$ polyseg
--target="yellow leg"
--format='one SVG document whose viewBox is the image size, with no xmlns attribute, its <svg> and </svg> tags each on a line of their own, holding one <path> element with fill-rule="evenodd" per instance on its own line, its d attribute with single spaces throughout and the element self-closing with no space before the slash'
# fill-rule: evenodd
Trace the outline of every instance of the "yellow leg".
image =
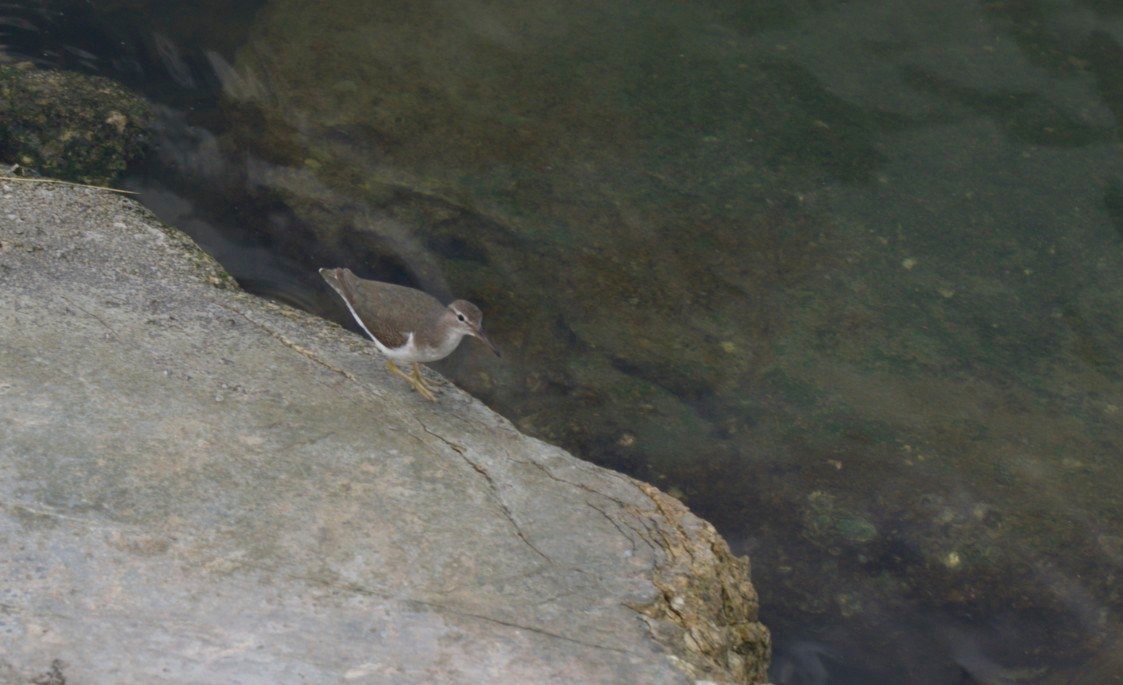
<svg viewBox="0 0 1123 685">
<path fill-rule="evenodd" d="M 426 382 L 420 374 L 418 362 L 413 364 L 413 369 L 414 387 L 418 392 L 431 401 L 435 402 L 437 398 L 431 387 Z"/>
<path fill-rule="evenodd" d="M 404 372 L 394 364 L 392 360 L 387 359 L 387 365 L 390 371 L 400 376 L 409 382 L 419 394 L 431 401 L 436 401 L 436 396 L 421 377 L 418 364 L 415 361 L 413 364 L 412 375 Z"/>
</svg>

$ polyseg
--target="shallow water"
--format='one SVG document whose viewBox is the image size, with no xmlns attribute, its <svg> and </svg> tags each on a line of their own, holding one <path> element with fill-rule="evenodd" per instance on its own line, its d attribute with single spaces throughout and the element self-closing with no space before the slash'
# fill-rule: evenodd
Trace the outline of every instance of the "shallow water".
<svg viewBox="0 0 1123 685">
<path fill-rule="evenodd" d="M 751 555 L 765 622 L 775 631 L 775 683 L 1117 682 L 1121 608 L 1123 403 L 1123 160 L 1123 8 L 1104 2 L 691 3 L 498 3 L 433 7 L 420 3 L 334 3 L 331 14 L 298 2 L 117 4 L 10 3 L 0 13 L 0 41 L 7 56 L 116 77 L 161 104 L 156 152 L 125 180 L 159 216 L 194 235 L 247 288 L 345 322 L 346 315 L 314 271 L 335 264 L 480 303 L 503 360 L 468 345 L 437 367 L 529 432 L 560 443 L 583 457 L 657 483 L 716 524 L 738 552 Z"/>
</svg>

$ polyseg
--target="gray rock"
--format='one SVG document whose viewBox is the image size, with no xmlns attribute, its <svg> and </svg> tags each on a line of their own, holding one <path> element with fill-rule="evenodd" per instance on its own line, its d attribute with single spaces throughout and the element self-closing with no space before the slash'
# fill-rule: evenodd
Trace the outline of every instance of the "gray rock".
<svg viewBox="0 0 1123 685">
<path fill-rule="evenodd" d="M 711 526 L 653 487 L 586 463 L 515 430 L 508 422 L 449 384 L 432 405 L 387 373 L 372 345 L 313 316 L 248 296 L 189 240 L 122 196 L 73 188 L 0 182 L 0 636 L 0 682 L 326 683 L 330 682 L 645 683 L 763 682 L 769 647 L 745 559 L 734 558 Z"/>
</svg>

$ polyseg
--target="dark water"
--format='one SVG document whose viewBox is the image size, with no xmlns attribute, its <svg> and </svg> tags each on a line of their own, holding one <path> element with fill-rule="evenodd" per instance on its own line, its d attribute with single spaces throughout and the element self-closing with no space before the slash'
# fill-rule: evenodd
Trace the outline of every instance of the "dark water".
<svg viewBox="0 0 1123 685">
<path fill-rule="evenodd" d="M 247 288 L 345 322 L 345 313 L 314 273 L 318 266 L 335 265 L 479 302 L 504 361 L 469 347 L 438 368 L 531 433 L 562 444 L 584 458 L 657 483 L 717 525 L 737 552 L 748 554 L 775 644 L 774 683 L 1106 683 L 1123 681 L 1120 576 L 1123 571 L 1123 254 L 1123 6 L 1116 2 L 648 2 L 642 3 L 333 3 L 330 14 L 319 3 L 7 3 L 0 12 L 0 39 L 5 57 L 114 77 L 160 104 L 154 154 L 125 180 L 158 215 L 194 236 Z"/>
</svg>

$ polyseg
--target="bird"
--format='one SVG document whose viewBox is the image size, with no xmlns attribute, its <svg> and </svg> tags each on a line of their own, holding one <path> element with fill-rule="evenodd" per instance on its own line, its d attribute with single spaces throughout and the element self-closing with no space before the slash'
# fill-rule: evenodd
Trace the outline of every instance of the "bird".
<svg viewBox="0 0 1123 685">
<path fill-rule="evenodd" d="M 360 327 L 386 357 L 389 370 L 408 381 L 419 394 L 431 401 L 437 401 L 434 392 L 420 374 L 419 363 L 436 361 L 445 358 L 457 348 L 464 336 L 472 336 L 483 342 L 497 357 L 501 354 L 483 330 L 483 314 L 477 306 L 465 300 L 456 300 L 445 306 L 436 298 L 420 290 L 390 283 L 360 278 L 347 268 L 320 268 L 319 273 L 341 298 Z M 408 374 L 396 365 L 395 361 L 412 363 L 412 372 Z"/>
</svg>

